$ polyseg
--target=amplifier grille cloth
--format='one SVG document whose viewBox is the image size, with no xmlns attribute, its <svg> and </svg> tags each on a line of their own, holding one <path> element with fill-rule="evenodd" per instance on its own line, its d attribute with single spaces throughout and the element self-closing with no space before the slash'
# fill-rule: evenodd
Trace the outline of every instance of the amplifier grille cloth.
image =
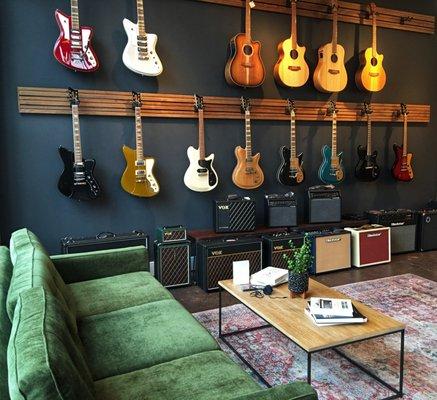
<svg viewBox="0 0 437 400">
<path fill-rule="evenodd" d="M 233 230 L 238 231 L 245 231 L 254 229 L 254 220 L 253 215 L 255 207 L 255 202 L 243 202 L 231 203 L 230 209 L 229 220 L 229 225 Z"/>
<path fill-rule="evenodd" d="M 189 247 L 188 243 L 183 245 L 171 246 L 163 246 L 159 248 L 161 256 L 161 261 L 160 265 L 161 271 L 161 283 L 165 286 L 172 286 L 188 284 L 189 282 Z"/>
<path fill-rule="evenodd" d="M 163 239 L 164 242 L 173 241 L 185 240 L 186 238 L 186 234 L 184 230 L 176 230 L 172 231 L 164 232 Z"/>
<path fill-rule="evenodd" d="M 279 268 L 288 269 L 288 265 L 286 261 L 283 257 L 284 254 L 288 254 L 286 255 L 291 256 L 293 252 L 291 249 L 286 249 L 288 250 L 274 251 L 272 253 L 272 257 L 271 262 L 273 267 Z"/>
</svg>

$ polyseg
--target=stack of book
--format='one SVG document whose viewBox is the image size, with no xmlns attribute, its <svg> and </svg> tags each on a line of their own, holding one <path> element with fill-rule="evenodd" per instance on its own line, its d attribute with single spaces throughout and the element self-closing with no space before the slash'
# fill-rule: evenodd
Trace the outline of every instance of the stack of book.
<svg viewBox="0 0 437 400">
<path fill-rule="evenodd" d="M 313 322 L 318 326 L 326 326 L 348 324 L 358 324 L 367 322 L 367 318 L 359 312 L 349 299 L 342 299 L 320 298 L 313 297 L 307 302 L 307 306 L 305 310 L 305 314 L 310 317 Z"/>
<path fill-rule="evenodd" d="M 273 287 L 288 281 L 288 270 L 280 268 L 272 267 L 267 267 L 252 275 L 250 279 L 250 284 L 258 286 L 265 286 L 269 285 Z"/>
</svg>

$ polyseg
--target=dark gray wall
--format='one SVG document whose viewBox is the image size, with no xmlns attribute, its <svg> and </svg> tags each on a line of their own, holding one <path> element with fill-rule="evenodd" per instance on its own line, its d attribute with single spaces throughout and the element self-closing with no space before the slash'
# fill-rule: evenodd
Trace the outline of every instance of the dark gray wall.
<svg viewBox="0 0 437 400">
<path fill-rule="evenodd" d="M 16 86 L 68 87 L 177 93 L 198 93 L 203 95 L 269 97 L 273 98 L 326 99 L 330 96 L 316 92 L 311 82 L 295 91 L 280 89 L 275 85 L 271 71 L 276 60 L 276 44 L 289 35 L 289 17 L 254 11 L 253 36 L 263 42 L 263 56 L 268 72 L 266 81 L 262 88 L 246 90 L 228 87 L 223 78 L 223 68 L 227 58 L 228 40 L 241 30 L 242 13 L 239 9 L 187 0 L 145 0 L 147 28 L 160 36 L 158 50 L 166 70 L 158 79 L 142 78 L 123 67 L 121 56 L 126 41 L 121 22 L 125 16 L 135 20 L 135 2 L 131 0 L 81 1 L 81 23 L 95 26 L 95 46 L 103 67 L 92 75 L 74 73 L 60 66 L 52 57 L 52 47 L 59 33 L 52 14 L 57 7 L 69 12 L 69 2 L 65 0 L 3 1 L 1 31 L 1 147 L 0 168 L 1 234 L 4 242 L 13 230 L 25 226 L 36 232 L 52 252 L 59 252 L 59 239 L 66 235 L 93 235 L 102 231 L 126 232 L 135 229 L 142 229 L 153 235 L 156 226 L 181 223 L 191 228 L 211 228 L 211 201 L 231 193 L 243 193 L 230 182 L 234 164 L 233 147 L 244 142 L 243 126 L 241 121 L 207 121 L 207 152 L 215 152 L 220 185 L 214 192 L 206 194 L 191 193 L 183 184 L 183 175 L 187 165 L 186 148 L 197 143 L 196 121 L 144 119 L 145 151 L 157 158 L 157 175 L 163 191 L 157 198 L 138 199 L 128 195 L 120 188 L 119 180 L 125 164 L 121 151 L 122 144 L 134 145 L 133 120 L 124 118 L 82 117 L 81 122 L 85 156 L 97 158 L 97 176 L 105 191 L 104 199 L 88 203 L 76 203 L 59 194 L 55 186 L 62 167 L 57 152 L 58 145 L 71 147 L 71 124 L 69 116 L 20 115 L 17 110 Z M 383 171 L 380 181 L 370 184 L 359 183 L 351 176 L 356 159 L 356 145 L 365 142 L 366 128 L 360 124 L 341 124 L 339 128 L 339 148 L 344 150 L 348 176 L 342 187 L 345 212 L 359 212 L 370 208 L 403 207 L 420 207 L 436 194 L 437 168 L 436 162 L 437 124 L 434 117 L 430 125 L 410 126 L 410 148 L 414 153 L 415 180 L 410 183 L 398 183 L 391 178 L 389 169 L 393 161 L 392 144 L 402 140 L 401 124 L 374 124 L 374 137 Z M 384 53 L 388 82 L 383 92 L 373 95 L 372 100 L 378 102 L 431 103 L 433 116 L 437 107 L 436 73 L 437 69 L 437 36 L 386 29 L 379 29 L 379 51 Z M 284 122 L 257 122 L 253 122 L 254 150 L 261 151 L 266 183 L 261 189 L 249 193 L 258 200 L 260 224 L 262 220 L 262 197 L 264 193 L 285 191 L 274 179 L 278 161 L 277 149 L 288 141 L 288 125 Z M 320 147 L 330 141 L 330 125 L 323 123 L 298 123 L 298 147 L 304 152 L 307 180 L 296 192 L 302 205 L 306 186 L 318 184 L 317 171 L 320 162 Z M 330 39 L 331 22 L 299 18 L 299 42 L 307 46 L 307 59 L 312 69 L 316 66 L 316 48 Z M 369 45 L 371 32 L 368 27 L 339 23 L 339 40 L 346 49 L 348 71 L 351 79 L 357 66 L 357 52 Z M 381 1 L 379 5 L 431 14 L 436 14 L 436 1 Z M 357 91 L 352 78 L 347 88 L 337 98 L 344 101 L 362 101 L 370 97 Z"/>
</svg>

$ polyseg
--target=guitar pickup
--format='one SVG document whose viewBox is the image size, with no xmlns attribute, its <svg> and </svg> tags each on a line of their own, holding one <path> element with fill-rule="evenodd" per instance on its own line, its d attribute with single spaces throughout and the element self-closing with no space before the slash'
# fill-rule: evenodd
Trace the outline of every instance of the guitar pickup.
<svg viewBox="0 0 437 400">
<path fill-rule="evenodd" d="M 201 168 L 197 169 L 198 176 L 199 175 L 206 175 L 208 171 L 206 168 Z"/>
<path fill-rule="evenodd" d="M 143 160 L 136 160 L 135 163 L 136 166 L 145 166 L 145 161 Z"/>
<path fill-rule="evenodd" d="M 289 66 L 288 69 L 292 71 L 300 71 L 301 69 L 301 67 L 299 66 Z"/>
<path fill-rule="evenodd" d="M 328 69 L 328 72 L 331 74 L 336 75 L 340 73 L 341 72 L 337 69 Z"/>
<path fill-rule="evenodd" d="M 378 77 L 379 75 L 379 73 L 371 72 L 369 72 L 369 76 L 372 77 Z"/>
<path fill-rule="evenodd" d="M 135 172 L 136 176 L 141 177 L 141 176 L 145 176 L 146 175 L 146 171 L 144 170 L 136 170 Z"/>
</svg>

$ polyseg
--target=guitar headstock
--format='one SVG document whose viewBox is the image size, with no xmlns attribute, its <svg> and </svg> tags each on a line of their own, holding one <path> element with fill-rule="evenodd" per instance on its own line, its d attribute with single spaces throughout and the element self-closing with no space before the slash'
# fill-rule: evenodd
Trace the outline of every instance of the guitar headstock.
<svg viewBox="0 0 437 400">
<path fill-rule="evenodd" d="M 133 90 L 132 95 L 132 108 L 134 109 L 138 107 L 141 108 L 142 106 L 141 93 L 139 92 L 134 92 Z"/>
<path fill-rule="evenodd" d="M 291 116 L 295 116 L 295 114 L 297 110 L 295 106 L 295 104 L 293 100 L 287 99 L 287 105 L 286 107 L 288 112 Z"/>
<path fill-rule="evenodd" d="M 338 10 L 338 1 L 336 0 L 332 0 L 331 3 L 331 11 L 332 13 L 336 13 Z"/>
<path fill-rule="evenodd" d="M 408 115 L 409 113 L 407 106 L 405 103 L 401 103 L 400 105 L 401 107 L 400 114 L 404 116 L 404 117 Z"/>
<path fill-rule="evenodd" d="M 196 94 L 194 96 L 194 110 L 197 112 L 204 109 L 203 97 Z"/>
<path fill-rule="evenodd" d="M 77 105 L 77 107 L 80 103 L 79 95 L 79 91 L 70 87 L 68 89 L 68 95 L 70 103 L 70 106 Z"/>
<path fill-rule="evenodd" d="M 242 96 L 241 99 L 241 109 L 242 113 L 249 112 L 250 110 L 251 105 L 250 103 L 250 99 L 246 97 Z"/>
<path fill-rule="evenodd" d="M 377 14 L 377 8 L 375 3 L 373 2 L 371 3 L 370 4 L 370 15 L 373 19 Z"/>
<path fill-rule="evenodd" d="M 364 102 L 363 105 L 362 114 L 365 115 L 369 115 L 373 113 L 373 110 L 370 103 L 368 102 Z"/>
<path fill-rule="evenodd" d="M 330 115 L 334 116 L 338 113 L 338 109 L 336 107 L 336 103 L 334 101 L 330 101 L 327 110 L 327 114 Z"/>
</svg>

